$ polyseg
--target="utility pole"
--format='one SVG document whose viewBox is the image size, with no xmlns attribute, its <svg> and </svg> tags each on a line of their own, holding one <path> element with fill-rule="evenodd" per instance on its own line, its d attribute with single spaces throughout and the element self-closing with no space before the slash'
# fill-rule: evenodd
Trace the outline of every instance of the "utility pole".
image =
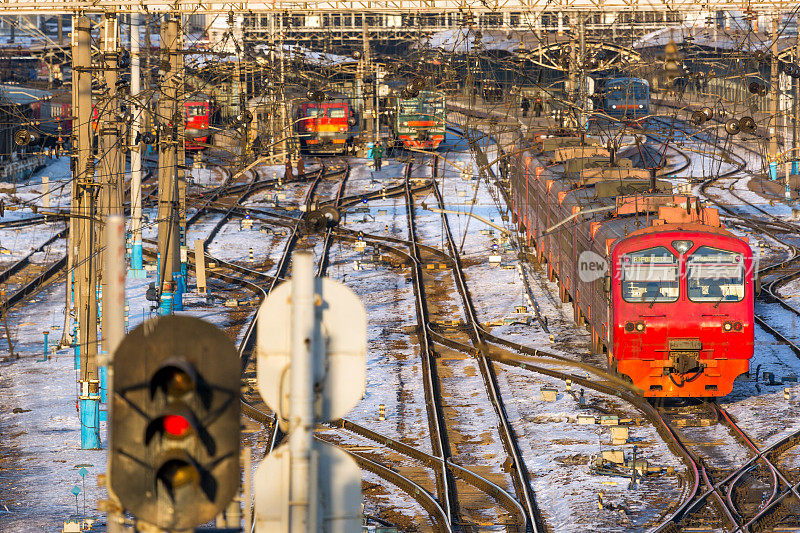
<svg viewBox="0 0 800 533">
<path fill-rule="evenodd" d="M 177 98 L 176 107 L 180 119 L 176 125 L 177 129 L 177 165 L 179 224 L 180 239 L 179 244 L 180 277 L 175 289 L 181 293 L 174 301 L 176 310 L 182 310 L 182 295 L 185 291 L 187 276 L 187 268 L 188 250 L 186 240 L 186 176 L 185 125 L 186 113 L 185 104 L 186 100 L 185 91 L 185 82 L 183 77 L 185 56 L 182 52 L 184 48 L 184 26 L 182 17 L 178 29 L 178 47 L 179 53 L 175 56 L 177 61 Z"/>
<path fill-rule="evenodd" d="M 120 109 L 117 94 L 119 76 L 117 70 L 118 62 L 119 26 L 115 13 L 106 13 L 102 21 L 101 34 L 102 55 L 105 83 L 104 98 L 98 107 L 99 115 L 100 152 L 99 157 L 100 184 L 99 215 L 102 221 L 112 215 L 123 215 L 123 177 L 124 167 L 120 147 L 121 135 L 118 115 Z M 104 290 L 107 282 L 103 276 L 102 253 L 97 259 L 97 266 Z M 105 224 L 100 226 L 98 244 L 103 247 L 106 241 L 105 232 Z"/>
<path fill-rule="evenodd" d="M 142 115 L 148 104 L 141 105 L 141 80 L 140 27 L 140 13 L 135 12 L 131 14 L 131 81 L 132 121 L 130 162 L 131 174 L 130 184 L 131 190 L 131 267 L 129 275 L 135 278 L 144 278 L 142 242 L 142 191 L 141 187 L 142 171 L 142 146 L 140 139 L 142 128 Z"/>
<path fill-rule="evenodd" d="M 773 180 L 777 179 L 777 165 L 778 153 L 777 132 L 778 110 L 779 87 L 778 70 L 778 45 L 777 41 L 779 33 L 779 18 L 778 14 L 772 14 L 772 43 L 771 64 L 769 114 L 770 112 L 769 133 L 769 178 Z"/>
<path fill-rule="evenodd" d="M 87 17 L 80 17 L 74 30 L 76 46 L 73 62 L 73 90 L 77 92 L 76 98 L 77 106 L 77 156 L 74 162 L 73 187 L 77 189 L 77 205 L 71 216 L 78 217 L 75 236 L 77 243 L 77 279 L 79 286 L 75 305 L 79 331 L 77 342 L 80 354 L 79 406 L 81 422 L 81 449 L 97 449 L 101 447 L 99 435 L 99 377 L 97 355 L 97 274 L 95 262 L 95 221 L 96 213 L 95 198 L 94 161 L 92 141 L 91 60 L 91 20 Z"/>
<path fill-rule="evenodd" d="M 72 336 L 72 323 L 71 318 L 73 311 L 74 301 L 76 252 L 77 248 L 76 244 L 79 220 L 76 216 L 70 216 L 66 247 L 67 257 L 67 270 L 65 294 L 65 308 L 64 321 L 61 342 L 61 346 L 67 346 L 74 343 L 76 348 L 75 358 L 79 357 L 77 340 Z M 77 90 L 78 78 L 77 74 L 73 74 L 71 97 L 71 109 L 73 125 L 70 142 L 72 148 L 71 161 L 71 166 L 73 177 L 78 177 L 77 165 L 78 133 L 80 128 L 74 126 L 78 124 L 77 112 L 78 108 Z M 72 31 L 71 48 L 71 56 L 73 60 L 73 65 L 77 64 L 75 60 L 78 54 L 77 23 L 79 17 L 73 16 L 71 22 Z M 75 179 L 73 179 L 70 191 L 70 213 L 74 215 L 78 213 L 78 190 Z"/>
<path fill-rule="evenodd" d="M 180 78 L 178 68 L 178 23 L 175 18 L 167 16 L 162 22 L 161 35 L 161 72 L 160 94 L 158 102 L 159 141 L 158 226 L 158 276 L 160 300 L 159 315 L 171 314 L 180 295 L 176 290 L 176 276 L 180 278 L 179 246 L 180 238 L 177 187 L 177 170 L 176 166 L 178 137 L 177 131 L 182 121 L 182 114 L 178 115 L 177 97 Z"/>
<path fill-rule="evenodd" d="M 269 48 L 269 71 L 272 82 L 268 84 L 268 92 L 269 98 L 268 102 L 269 116 L 269 121 L 268 125 L 269 129 L 268 143 L 268 155 L 272 164 L 278 162 L 274 159 L 275 151 L 275 139 L 278 131 L 276 127 L 277 105 L 277 92 L 275 88 L 274 80 L 276 60 L 274 32 L 275 34 L 275 13 L 269 14 L 269 36 L 268 40 Z"/>
<path fill-rule="evenodd" d="M 797 78 L 793 78 L 792 84 L 793 88 L 793 95 L 792 106 L 793 110 L 792 115 L 793 132 L 792 139 L 792 174 L 796 175 L 800 173 L 800 166 L 798 163 L 798 134 L 798 121 L 800 113 L 800 82 Z M 798 31 L 796 38 L 796 43 L 794 57 L 796 65 L 800 60 L 800 31 Z M 796 14 L 796 21 L 800 23 L 800 17 Z"/>
<path fill-rule="evenodd" d="M 577 76 L 577 53 L 576 32 L 572 21 L 570 21 L 572 26 L 569 32 L 569 54 L 568 77 L 569 88 L 567 92 L 569 101 L 575 104 L 576 100 Z"/>
<path fill-rule="evenodd" d="M 290 158 L 288 136 L 287 130 L 289 122 L 288 118 L 286 98 L 285 73 L 284 29 L 283 24 L 283 16 L 281 13 L 279 20 L 279 52 L 280 68 L 279 72 L 280 120 L 280 130 L 279 134 L 281 138 L 281 149 L 284 154 L 285 158 Z"/>
<path fill-rule="evenodd" d="M 374 120 L 374 112 L 373 101 L 374 95 L 372 90 L 366 90 L 366 86 L 374 87 L 373 82 L 364 86 L 364 96 L 366 105 L 365 113 L 367 132 L 367 140 L 373 142 L 377 141 Z M 369 40 L 369 28 L 366 21 L 366 17 L 362 17 L 362 28 L 363 56 L 364 68 L 371 71 L 371 58 Z"/>
<path fill-rule="evenodd" d="M 579 127 L 581 131 L 585 131 L 587 119 L 586 114 L 586 72 L 587 56 L 585 34 L 585 14 L 581 12 L 577 13 L 578 21 L 579 45 L 580 46 L 578 58 L 579 62 L 578 67 L 578 88 L 579 110 Z"/>
</svg>

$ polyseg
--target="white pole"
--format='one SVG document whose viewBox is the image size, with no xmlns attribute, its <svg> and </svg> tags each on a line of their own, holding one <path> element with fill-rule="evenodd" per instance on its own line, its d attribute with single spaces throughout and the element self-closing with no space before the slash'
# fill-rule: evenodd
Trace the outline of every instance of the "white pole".
<svg viewBox="0 0 800 533">
<path fill-rule="evenodd" d="M 293 254 L 292 279 L 292 324 L 291 341 L 292 349 L 289 436 L 290 462 L 289 529 L 290 533 L 305 533 L 313 529 L 310 518 L 311 462 L 312 432 L 314 423 L 313 402 L 313 364 L 317 342 L 315 331 L 313 255 L 307 252 L 297 252 Z"/>
<path fill-rule="evenodd" d="M 42 176 L 42 187 L 43 199 L 42 204 L 44 208 L 50 208 L 50 193 L 49 176 Z"/>
<path fill-rule="evenodd" d="M 124 217 L 117 215 L 111 215 L 106 220 L 106 255 L 104 263 L 105 270 L 103 278 L 107 280 L 106 293 L 104 297 L 105 304 L 102 315 L 103 321 L 103 333 L 105 353 L 107 357 L 111 356 L 125 335 L 124 318 L 125 296 L 125 228 Z"/>
<path fill-rule="evenodd" d="M 139 105 L 140 91 L 140 13 L 131 13 L 131 91 L 133 98 L 132 112 L 133 112 L 131 152 L 131 226 L 132 238 L 131 261 L 132 276 L 143 277 L 142 236 L 141 172 L 142 162 L 141 143 L 137 142 L 137 138 L 141 132 L 141 128 L 143 108 Z"/>
<path fill-rule="evenodd" d="M 100 352 L 98 363 L 106 367 L 107 404 L 110 408 L 113 403 L 114 362 L 114 353 L 126 334 L 124 313 L 125 303 L 125 220 L 123 216 L 113 215 L 106 218 L 104 271 L 105 287 L 103 312 L 102 337 L 104 350 Z M 123 517 L 117 511 L 108 513 L 108 533 L 120 533 L 125 529 L 121 525 Z M 108 451 L 112 449 L 109 433 Z M 111 499 L 115 500 L 116 496 L 111 492 Z M 109 416 L 113 417 L 113 410 Z"/>
</svg>

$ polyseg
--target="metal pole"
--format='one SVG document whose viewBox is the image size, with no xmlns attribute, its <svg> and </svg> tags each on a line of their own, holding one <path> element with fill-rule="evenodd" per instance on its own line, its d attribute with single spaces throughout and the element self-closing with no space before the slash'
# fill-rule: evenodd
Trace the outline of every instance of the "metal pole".
<svg viewBox="0 0 800 533">
<path fill-rule="evenodd" d="M 130 159 L 131 177 L 130 181 L 131 193 L 131 264 L 130 277 L 144 278 L 142 243 L 142 188 L 142 146 L 140 139 L 142 128 L 142 115 L 148 104 L 141 105 L 141 65 L 140 42 L 140 13 L 131 13 L 131 81 L 132 111 L 131 152 Z"/>
<path fill-rule="evenodd" d="M 779 19 L 777 14 L 773 14 L 772 19 L 772 45 L 771 62 L 769 114 L 769 176 L 772 180 L 777 179 L 777 162 L 778 154 L 777 131 L 779 89 L 778 70 L 778 35 Z"/>
<path fill-rule="evenodd" d="M 73 61 L 73 82 L 77 90 L 77 131 L 76 135 L 78 151 L 73 184 L 78 190 L 77 206 L 78 228 L 76 236 L 78 241 L 77 276 L 79 287 L 76 308 L 79 327 L 80 373 L 80 390 L 79 403 L 81 423 L 81 449 L 99 449 L 101 445 L 99 434 L 99 380 L 97 354 L 97 275 L 95 265 L 95 198 L 94 161 L 92 145 L 91 58 L 91 20 L 87 17 L 80 17 L 77 22 L 77 49 Z"/>
<path fill-rule="evenodd" d="M 170 65 L 170 70 L 161 72 L 161 95 L 159 99 L 158 116 L 160 136 L 159 149 L 159 168 L 158 249 L 159 253 L 158 272 L 160 302 L 159 315 L 172 314 L 175 295 L 175 274 L 180 272 L 179 253 L 179 229 L 177 207 L 177 179 L 176 164 L 178 135 L 175 121 L 177 110 L 177 86 L 180 79 L 177 67 L 177 49 L 178 25 L 175 19 L 166 16 L 162 23 L 161 36 L 162 60 Z"/>
<path fill-rule="evenodd" d="M 69 220 L 69 228 L 66 246 L 67 252 L 67 270 L 65 296 L 65 305 L 64 322 L 60 346 L 67 346 L 76 341 L 71 334 L 71 309 L 73 305 L 73 293 L 75 285 L 75 272 L 74 274 L 77 235 L 79 219 L 72 215 Z M 73 73 L 71 109 L 73 127 L 71 133 L 71 145 L 73 149 L 71 157 L 73 168 L 77 169 L 77 153 L 75 149 L 78 145 L 76 133 L 81 129 L 77 126 L 78 93 L 77 86 L 78 75 Z M 77 25 L 78 17 L 73 15 L 71 23 L 72 31 L 71 47 L 72 57 L 76 59 L 78 52 Z M 71 186 L 71 194 L 70 211 L 74 216 L 77 212 L 78 187 L 73 179 Z M 78 170 L 73 170 L 75 177 Z"/>
<path fill-rule="evenodd" d="M 796 175 L 800 173 L 800 166 L 798 163 L 798 122 L 800 111 L 800 106 L 798 101 L 800 98 L 800 80 L 794 77 L 792 82 L 793 88 L 793 103 L 792 122 L 793 126 L 792 143 L 792 174 Z M 795 65 L 800 61 L 800 31 L 798 31 L 796 38 L 796 43 L 794 55 Z M 796 22 L 800 22 L 800 17 L 795 14 Z"/>
<path fill-rule="evenodd" d="M 179 237 L 178 247 L 179 253 L 179 276 L 176 280 L 176 292 L 174 300 L 174 310 L 183 310 L 182 297 L 186 290 L 188 250 L 186 246 L 186 157 L 185 144 L 185 128 L 184 124 L 186 115 L 185 106 L 186 99 L 185 94 L 185 85 L 182 78 L 184 70 L 184 54 L 179 52 L 175 56 L 178 76 L 177 83 L 177 100 L 176 105 L 178 113 L 174 116 L 177 120 L 177 161 L 176 165 L 177 173 L 178 215 Z M 179 51 L 184 50 L 184 27 L 181 22 L 178 27 L 177 44 Z"/>
<path fill-rule="evenodd" d="M 283 16 L 281 13 L 279 20 L 279 52 L 280 68 L 279 72 L 280 110 L 280 132 L 278 133 L 282 138 L 280 146 L 282 151 L 286 157 L 290 157 L 289 150 L 289 145 L 287 137 L 287 132 L 289 121 L 286 106 L 285 66 L 284 38 Z"/>
<path fill-rule="evenodd" d="M 253 502 L 252 479 L 252 449 L 248 446 L 242 446 L 242 466 L 244 475 L 243 488 L 243 497 L 242 510 L 244 514 L 244 533 L 250 533 L 252 528 L 253 516 Z"/>
<path fill-rule="evenodd" d="M 376 141 L 375 133 L 374 112 L 373 104 L 372 100 L 373 94 L 365 94 L 365 109 L 367 132 L 367 140 L 372 142 Z M 362 17 L 362 31 L 363 53 L 363 59 L 365 68 L 370 70 L 371 64 L 369 37 L 369 28 L 366 21 L 366 17 Z M 372 92 L 366 90 L 366 85 L 364 93 Z"/>
<path fill-rule="evenodd" d="M 117 214 L 106 218 L 105 245 L 104 278 L 107 282 L 104 298 L 106 303 L 106 309 L 103 315 L 103 335 L 104 355 L 100 363 L 106 367 L 108 397 L 113 397 L 113 370 L 114 352 L 122 341 L 125 335 L 125 218 Z M 121 512 L 110 511 L 108 515 L 108 524 L 107 529 L 109 533 L 123 532 Z M 111 409 L 114 402 L 108 402 L 109 418 L 114 416 Z M 111 435 L 109 431 L 107 450 L 112 450 Z M 116 496 L 110 492 L 111 499 L 116 501 Z"/>
<path fill-rule="evenodd" d="M 119 78 L 117 70 L 118 32 L 119 25 L 115 13 L 106 13 L 102 22 L 101 37 L 104 74 L 106 87 L 102 104 L 98 106 L 100 143 L 99 165 L 100 175 L 99 217 L 104 220 L 111 215 L 122 215 L 122 191 L 124 166 L 121 157 L 122 152 L 119 148 L 120 132 L 118 115 L 119 105 L 117 95 L 117 82 Z M 104 267 L 104 256 L 100 255 L 97 262 L 97 268 L 104 293 L 107 284 L 103 275 Z M 98 245 L 102 247 L 106 241 L 105 226 L 101 225 L 98 234 Z M 104 384 L 104 377 L 101 371 L 101 389 L 105 389 Z M 101 307 L 101 316 L 104 311 Z"/>
<path fill-rule="evenodd" d="M 584 13 L 577 13 L 578 21 L 579 43 L 580 47 L 578 57 L 578 81 L 579 85 L 578 87 L 579 109 L 580 114 L 579 121 L 579 127 L 582 131 L 586 129 L 586 72 L 585 68 L 586 60 L 585 18 Z"/>
<path fill-rule="evenodd" d="M 291 340 L 292 351 L 289 432 L 290 466 L 289 531 L 293 533 L 305 533 L 314 529 L 310 522 L 311 465 L 312 434 L 314 423 L 313 400 L 314 402 L 313 379 L 314 370 L 313 363 L 317 358 L 318 338 L 315 317 L 313 255 L 307 252 L 295 252 L 293 256 L 291 313 L 292 317 Z"/>
</svg>

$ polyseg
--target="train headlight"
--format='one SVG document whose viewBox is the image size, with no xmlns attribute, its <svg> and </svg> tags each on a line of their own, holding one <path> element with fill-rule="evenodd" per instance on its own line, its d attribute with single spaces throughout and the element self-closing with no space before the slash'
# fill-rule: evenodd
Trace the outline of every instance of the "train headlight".
<svg viewBox="0 0 800 533">
<path fill-rule="evenodd" d="M 687 240 L 676 240 L 671 243 L 674 248 L 681 254 L 686 253 L 693 245 L 693 241 Z"/>
<path fill-rule="evenodd" d="M 740 322 L 735 322 L 733 325 L 733 329 L 736 331 L 741 331 L 743 327 L 742 323 Z"/>
<path fill-rule="evenodd" d="M 731 331 L 733 328 L 733 324 L 730 322 L 724 322 L 723 326 L 723 330 L 727 332 L 727 331 Z"/>
<path fill-rule="evenodd" d="M 635 327 L 636 331 L 641 332 L 643 332 L 645 329 L 645 324 L 642 322 L 637 322 L 635 325 Z"/>
<path fill-rule="evenodd" d="M 629 332 L 630 332 L 634 331 L 635 327 L 633 323 L 631 322 L 627 322 L 625 325 L 625 330 Z"/>
<path fill-rule="evenodd" d="M 613 108 L 611 109 L 617 109 L 617 105 L 613 104 L 611 107 Z"/>
<path fill-rule="evenodd" d="M 638 105 L 639 109 L 643 109 L 644 107 L 644 105 L 642 104 L 640 104 Z"/>
</svg>

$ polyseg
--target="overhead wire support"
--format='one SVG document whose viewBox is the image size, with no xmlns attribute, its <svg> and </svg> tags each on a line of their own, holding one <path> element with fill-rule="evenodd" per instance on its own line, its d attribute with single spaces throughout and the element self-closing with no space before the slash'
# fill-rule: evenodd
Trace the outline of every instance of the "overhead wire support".
<svg viewBox="0 0 800 533">
<path fill-rule="evenodd" d="M 178 132 L 183 123 L 183 113 L 178 110 L 178 98 L 179 84 L 183 82 L 179 70 L 178 34 L 179 30 L 178 21 L 173 17 L 166 15 L 162 22 L 161 35 L 161 43 L 162 51 L 159 71 L 161 78 L 157 118 L 159 125 L 158 202 L 158 291 L 160 302 L 159 315 L 169 315 L 175 310 L 182 310 L 182 280 L 179 255 L 180 243 L 177 155 L 177 144 L 180 139 Z"/>
<path fill-rule="evenodd" d="M 99 449 L 101 445 L 99 430 L 100 383 L 97 356 L 97 329 L 98 325 L 97 302 L 97 271 L 95 261 L 95 221 L 97 189 L 94 175 L 95 171 L 92 133 L 91 32 L 91 20 L 87 17 L 80 17 L 77 21 L 74 40 L 73 70 L 75 98 L 77 105 L 77 130 L 75 134 L 77 145 L 77 154 L 73 161 L 73 187 L 75 191 L 75 213 L 81 216 L 70 221 L 75 225 L 74 235 L 77 247 L 76 268 L 77 291 L 75 305 L 78 334 L 75 344 L 80 363 L 79 402 L 81 425 L 81 449 Z"/>
</svg>

